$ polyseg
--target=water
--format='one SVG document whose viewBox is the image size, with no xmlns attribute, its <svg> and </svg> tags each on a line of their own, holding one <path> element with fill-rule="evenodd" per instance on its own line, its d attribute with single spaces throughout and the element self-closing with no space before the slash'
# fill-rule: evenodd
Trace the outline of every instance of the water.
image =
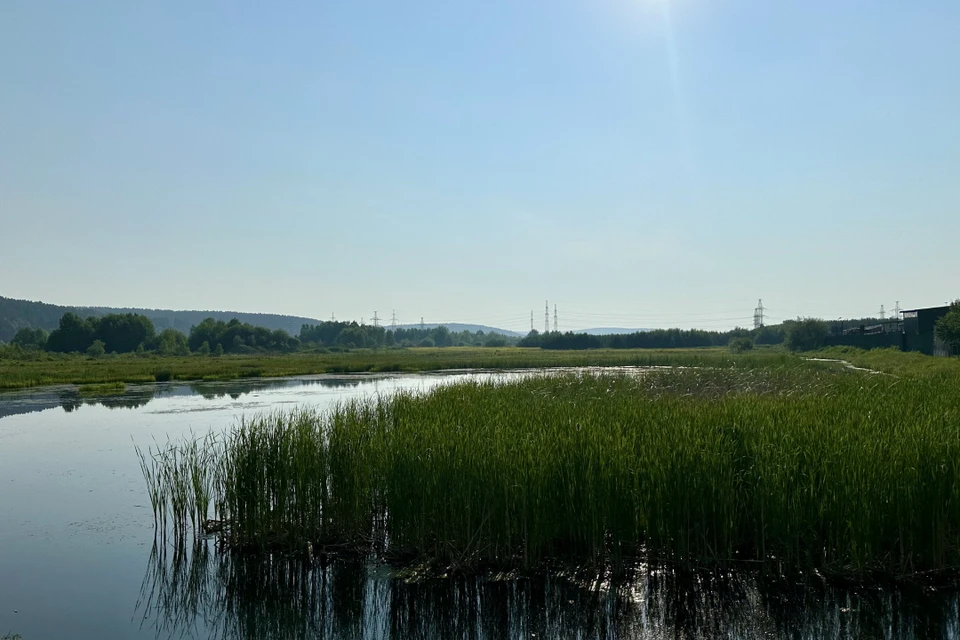
<svg viewBox="0 0 960 640">
<path fill-rule="evenodd" d="M 71 386 L 0 395 L 0 633 L 19 632 L 25 640 L 71 638 L 467 638 L 960 638 L 957 590 L 902 586 L 878 588 L 830 586 L 817 579 L 772 579 L 748 573 L 679 575 L 667 570 L 639 566 L 627 576 L 486 576 L 400 580 L 386 568 L 346 561 L 308 564 L 303 558 L 232 559 L 216 552 L 209 543 L 188 550 L 154 546 L 153 521 L 133 447 L 227 428 L 242 415 L 305 404 L 323 407 L 340 400 L 403 389 L 423 389 L 466 377 L 487 378 L 501 373 L 321 376 L 221 383 L 143 385 L 129 388 L 123 396 L 100 400 L 82 399 Z"/>
</svg>

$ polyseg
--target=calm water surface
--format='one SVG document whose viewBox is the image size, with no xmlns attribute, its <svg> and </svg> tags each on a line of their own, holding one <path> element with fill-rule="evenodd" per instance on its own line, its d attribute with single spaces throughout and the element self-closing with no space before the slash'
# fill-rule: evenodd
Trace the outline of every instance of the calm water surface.
<svg viewBox="0 0 960 640">
<path fill-rule="evenodd" d="M 244 382 L 131 386 L 122 397 L 85 401 L 70 386 L 0 395 L 0 634 L 17 631 L 26 640 L 207 637 L 252 638 L 960 638 L 956 589 L 830 587 L 819 581 L 778 580 L 746 574 L 681 575 L 639 567 L 632 575 L 612 581 L 605 576 L 524 577 L 502 576 L 411 581 L 395 579 L 387 568 L 347 562 L 308 565 L 293 558 L 228 559 L 206 545 L 181 549 L 154 546 L 153 520 L 133 446 L 228 428 L 242 415 L 300 405 L 323 407 L 340 400 L 405 389 L 425 389 L 467 377 L 483 379 L 503 374 L 450 373 L 442 374 L 319 376 Z"/>
</svg>

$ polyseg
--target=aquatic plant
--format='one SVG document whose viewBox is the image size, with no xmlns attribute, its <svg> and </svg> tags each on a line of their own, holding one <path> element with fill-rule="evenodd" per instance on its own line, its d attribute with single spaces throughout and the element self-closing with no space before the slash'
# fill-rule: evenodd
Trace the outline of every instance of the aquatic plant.
<svg viewBox="0 0 960 640">
<path fill-rule="evenodd" d="M 615 374 L 542 376 L 513 382 L 459 383 L 421 394 L 412 393 L 342 404 L 323 414 L 307 409 L 248 418 L 220 437 L 169 445 L 142 459 L 160 529 L 179 537 L 213 532 L 225 546 L 240 550 L 324 548 L 336 544 L 379 554 L 396 562 L 423 561 L 462 569 L 487 565 L 533 567 L 554 563 L 621 566 L 626 558 L 658 558 L 686 566 L 749 563 L 840 573 L 878 571 L 905 574 L 960 567 L 960 391 L 956 378 L 879 376 L 813 366 L 654 370 L 645 375 Z"/>
</svg>

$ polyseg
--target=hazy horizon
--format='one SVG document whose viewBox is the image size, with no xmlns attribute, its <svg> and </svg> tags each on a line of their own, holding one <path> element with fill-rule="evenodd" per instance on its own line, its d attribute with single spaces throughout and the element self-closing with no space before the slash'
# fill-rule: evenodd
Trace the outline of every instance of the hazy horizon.
<svg viewBox="0 0 960 640">
<path fill-rule="evenodd" d="M 561 330 L 607 326 L 728 328 L 749 325 L 759 297 L 772 323 L 799 316 L 856 317 L 902 308 L 939 305 L 958 296 L 960 217 L 960 78 L 953 67 L 960 56 L 960 5 L 942 0 L 914 5 L 883 1 L 787 3 L 687 0 L 567 0 L 473 5 L 437 2 L 262 5 L 252 2 L 138 5 L 112 0 L 94 4 L 13 1 L 0 4 L 0 147 L 1 296 L 67 305 L 242 311 L 324 318 L 389 320 L 474 323 L 521 331 L 543 327 L 544 300 L 558 307 Z"/>
</svg>

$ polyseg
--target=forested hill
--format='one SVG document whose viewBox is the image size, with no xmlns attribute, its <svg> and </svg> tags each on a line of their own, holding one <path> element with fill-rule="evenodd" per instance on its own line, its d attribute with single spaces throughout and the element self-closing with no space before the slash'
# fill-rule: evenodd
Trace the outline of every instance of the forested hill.
<svg viewBox="0 0 960 640">
<path fill-rule="evenodd" d="M 214 311 L 181 311 L 150 309 L 95 307 L 72 307 L 0 297 L 0 341 L 9 342 L 20 328 L 40 328 L 50 331 L 56 328 L 62 315 L 68 312 L 76 313 L 82 317 L 99 316 L 114 313 L 135 313 L 144 315 L 151 319 L 158 331 L 168 328 L 174 328 L 188 334 L 191 327 L 210 317 L 227 322 L 234 318 L 244 323 L 265 327 L 271 330 L 282 329 L 295 336 L 299 333 L 302 324 L 318 324 L 319 320 L 311 318 L 269 314 Z"/>
</svg>

